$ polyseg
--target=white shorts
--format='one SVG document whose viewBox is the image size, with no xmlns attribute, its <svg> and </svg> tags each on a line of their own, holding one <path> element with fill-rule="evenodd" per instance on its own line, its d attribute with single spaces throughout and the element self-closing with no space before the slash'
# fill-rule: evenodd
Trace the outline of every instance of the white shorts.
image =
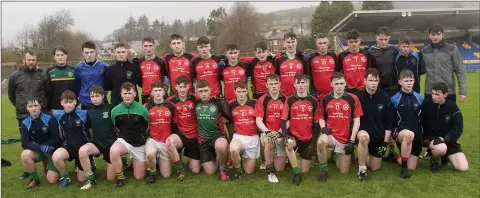
<svg viewBox="0 0 480 198">
<path fill-rule="evenodd" d="M 344 154 L 345 152 L 345 144 L 342 144 L 337 141 L 332 135 L 329 135 L 329 139 L 330 138 L 333 140 L 334 144 L 334 149 L 333 149 L 335 153 L 339 153 Z"/>
<path fill-rule="evenodd" d="M 277 138 L 274 150 L 273 151 L 275 155 L 276 153 L 276 156 L 282 157 L 286 156 L 285 147 L 285 143 L 283 139 L 283 138 L 278 137 L 280 138 Z M 265 135 L 262 134 L 261 136 L 266 139 Z"/>
<path fill-rule="evenodd" d="M 233 136 L 232 141 L 235 140 L 240 141 L 244 149 L 242 157 L 244 158 L 253 159 L 257 159 L 260 155 L 260 143 L 259 136 L 257 135 L 250 136 L 240 135 L 235 133 Z"/>
<path fill-rule="evenodd" d="M 123 139 L 124 138 L 119 138 L 115 141 L 119 143 L 120 143 L 126 147 L 128 151 L 129 156 L 135 160 L 142 161 L 142 162 L 146 161 L 145 156 L 145 145 L 143 145 L 138 147 L 134 147 Z"/>
<path fill-rule="evenodd" d="M 160 142 L 157 141 L 151 138 L 149 138 L 146 144 L 154 144 L 157 149 L 157 157 L 158 157 L 165 160 L 169 160 L 169 158 L 167 152 L 166 143 Z"/>
</svg>

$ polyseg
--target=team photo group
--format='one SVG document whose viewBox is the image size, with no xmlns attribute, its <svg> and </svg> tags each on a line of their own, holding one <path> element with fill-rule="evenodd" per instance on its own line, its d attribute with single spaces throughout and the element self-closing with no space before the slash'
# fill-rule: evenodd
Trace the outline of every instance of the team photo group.
<svg viewBox="0 0 480 198">
<path fill-rule="evenodd" d="M 170 46 L 173 52 L 160 56 L 156 54 L 156 41 L 148 37 L 142 40 L 143 56 L 128 60 L 129 47 L 123 43 L 117 43 L 114 48 L 115 62 L 110 65 L 97 59 L 97 48 L 93 42 L 87 41 L 80 47 L 84 59 L 75 66 L 67 65 L 68 52 L 61 46 L 51 50 L 56 64 L 45 71 L 38 67 L 35 51 L 27 51 L 23 57 L 24 66 L 10 76 L 8 84 L 8 98 L 15 107 L 23 150 L 20 156 L 24 171 L 20 178 L 28 181 L 27 188 L 34 188 L 41 183 L 35 163 L 40 162 L 48 182 L 65 189 L 74 180 L 69 177 L 69 170 L 74 170 L 78 181 L 83 183 L 81 189 L 91 189 L 98 182 L 95 178 L 95 172 L 105 171 L 108 180 L 115 181 L 115 188 L 128 184 L 124 171 L 131 171 L 136 180 L 145 179 L 148 184 L 156 183 L 157 177 L 166 178 L 173 175 L 180 181 L 200 173 L 219 175 L 221 180 L 238 180 L 258 170 L 265 170 L 265 179 L 274 184 L 283 178 L 275 174 L 289 168 L 293 172 L 292 185 L 299 185 L 311 168 L 319 167 L 318 182 L 323 183 L 330 179 L 328 161 L 334 161 L 340 173 L 348 173 L 351 165 L 358 163 L 358 180 L 365 183 L 369 179 L 367 172 L 380 171 L 383 160 L 398 164 L 399 177 L 413 180 L 411 172 L 415 170 L 420 156 L 429 159 L 430 171 L 437 172 L 447 165 L 459 171 L 468 171 L 468 162 L 458 141 L 463 132 L 463 117 L 457 105 L 467 99 L 467 76 L 461 55 L 456 46 L 445 41 L 443 28 L 436 23 L 428 29 L 429 44 L 418 53 L 412 50 L 413 42 L 406 34 L 400 38 L 398 46 L 389 44 L 390 30 L 381 26 L 376 33 L 376 45 L 362 50 L 360 32 L 354 29 L 346 33 L 347 49 L 339 53 L 328 51 L 333 42 L 326 34 L 315 35 L 317 51 L 311 54 L 297 49 L 297 36 L 291 32 L 284 34 L 284 52 L 273 54 L 266 41 L 259 41 L 252 50 L 254 57 L 240 57 L 239 47 L 234 43 L 226 45 L 224 54 L 211 54 L 210 38 L 203 36 L 196 41 L 197 53 L 186 52 L 183 37 L 177 34 L 171 35 Z M 96 168 L 101 155 L 106 164 L 105 170 Z M 420 75 L 425 75 L 425 83 L 421 85 Z M 71 160 L 75 167 L 66 167 Z M 460 90 L 456 95 L 456 81 Z M 422 85 L 425 93 L 419 93 Z"/>
</svg>

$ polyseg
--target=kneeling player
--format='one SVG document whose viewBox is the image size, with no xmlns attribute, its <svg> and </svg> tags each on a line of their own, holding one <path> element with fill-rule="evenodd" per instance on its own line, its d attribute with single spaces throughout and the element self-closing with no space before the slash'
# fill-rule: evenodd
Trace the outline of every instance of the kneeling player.
<svg viewBox="0 0 480 198">
<path fill-rule="evenodd" d="M 301 181 L 301 176 L 300 172 L 305 173 L 309 171 L 312 157 L 314 150 L 315 142 L 318 136 L 318 124 L 316 121 L 316 114 L 318 110 L 318 100 L 313 96 L 308 94 L 306 86 L 309 84 L 309 79 L 307 75 L 303 74 L 297 74 L 294 78 L 294 85 L 296 92 L 294 95 L 286 99 L 281 116 L 281 125 L 284 141 L 286 141 L 286 153 L 293 169 L 294 173 L 294 177 L 292 181 L 293 185 L 300 185 Z M 298 166 L 297 158 L 295 152 L 300 153 L 300 169 Z"/>
<path fill-rule="evenodd" d="M 26 102 L 26 108 L 30 115 L 30 116 L 23 120 L 21 124 L 21 139 L 23 150 L 21 157 L 23 167 L 29 175 L 30 179 L 27 188 L 34 188 L 41 183 L 36 171 L 35 162 L 47 160 L 47 179 L 49 183 L 56 183 L 59 178 L 59 174 L 52 161 L 52 154 L 55 150 L 55 146 L 60 143 L 58 131 L 58 124 L 56 119 L 52 116 L 45 113 L 41 112 L 41 100 L 34 98 L 29 98 Z"/>
<path fill-rule="evenodd" d="M 168 155 L 178 173 L 177 180 L 183 180 L 185 176 L 185 173 L 180 154 L 182 147 L 184 155 L 189 158 L 189 168 L 194 174 L 198 174 L 200 170 L 200 156 L 199 145 L 197 139 L 198 138 L 197 121 L 195 115 L 195 96 L 189 94 L 190 87 L 189 78 L 184 75 L 180 75 L 175 81 L 175 88 L 177 94 L 167 99 L 169 101 L 176 106 L 175 117 L 178 127 L 178 133 L 174 133 L 169 136 L 166 141 Z"/>
<path fill-rule="evenodd" d="M 256 123 L 258 128 L 262 133 L 260 138 L 261 142 L 264 147 L 265 161 L 266 166 L 269 171 L 268 177 L 268 181 L 274 183 L 278 182 L 278 179 L 275 174 L 276 171 L 283 171 L 285 167 L 285 148 L 284 141 L 279 137 L 281 133 L 280 122 L 284 104 L 286 99 L 280 92 L 280 77 L 276 74 L 267 74 L 266 87 L 268 88 L 268 92 L 262 96 L 256 101 L 255 110 Z"/>
<path fill-rule="evenodd" d="M 432 100 L 425 100 L 422 112 L 422 124 L 424 127 L 424 138 L 428 145 L 431 155 L 430 167 L 432 171 L 439 171 L 438 159 L 446 156 L 454 168 L 459 171 L 468 171 L 468 162 L 465 155 L 462 151 L 461 146 L 457 142 L 463 132 L 463 117 L 456 103 L 446 99 L 448 94 L 448 86 L 444 83 L 437 83 L 432 86 Z"/>
<path fill-rule="evenodd" d="M 105 92 L 101 86 L 93 85 L 90 89 L 90 97 L 93 104 L 92 108 L 87 111 L 87 122 L 91 130 L 93 139 L 91 143 L 88 143 L 82 146 L 79 151 L 79 156 L 80 162 L 87 178 L 87 180 L 81 188 L 82 190 L 89 189 L 95 184 L 95 178 L 94 173 L 91 168 L 90 156 L 94 156 L 99 157 L 101 154 L 106 163 L 107 180 L 115 180 L 115 173 L 110 162 L 110 148 L 116 140 L 117 136 L 111 119 L 111 112 L 112 106 L 109 104 L 103 103 Z"/>
<path fill-rule="evenodd" d="M 133 162 L 133 174 L 136 179 L 142 179 L 145 175 L 145 146 L 149 123 L 149 115 L 147 109 L 139 103 L 134 100 L 136 93 L 135 86 L 129 82 L 122 83 L 121 91 L 121 95 L 123 102 L 112 109 L 111 114 L 111 118 L 114 125 L 118 131 L 118 138 L 110 148 L 110 159 L 117 178 L 116 187 L 122 187 L 125 183 L 125 177 L 123 173 L 122 162 L 122 157 L 128 153 Z"/>
<path fill-rule="evenodd" d="M 374 68 L 370 68 L 366 70 L 365 79 L 365 89 L 356 93 L 357 96 L 361 104 L 364 114 L 360 119 L 360 130 L 357 135 L 358 143 L 359 141 L 358 147 L 359 177 L 359 181 L 366 181 L 367 177 L 365 164 L 367 164 L 371 170 L 377 170 L 381 167 L 382 157 L 385 155 L 391 133 L 394 115 L 393 106 L 391 102 L 391 98 L 384 92 L 378 89 L 379 79 L 380 81 L 380 75 L 378 70 Z"/>
<path fill-rule="evenodd" d="M 231 117 L 227 107 L 222 105 L 222 102 L 216 99 L 210 98 L 211 89 L 207 80 L 201 80 L 197 82 L 197 90 L 200 100 L 195 106 L 198 129 L 199 136 L 198 140 L 200 145 L 200 161 L 206 174 L 212 174 L 216 172 L 217 166 L 217 154 L 218 156 L 218 161 L 221 179 L 225 180 L 229 179 L 228 170 L 226 166 L 228 155 L 228 142 L 225 138 L 225 132 L 222 120 L 224 116 L 231 121 Z"/>
<path fill-rule="evenodd" d="M 397 143 L 397 147 L 400 148 L 401 154 L 401 167 L 400 177 L 405 179 L 410 177 L 409 170 L 414 170 L 417 165 L 418 157 L 422 150 L 422 127 L 420 121 L 421 107 L 424 99 L 421 95 L 413 91 L 414 80 L 414 75 L 412 71 L 405 69 L 400 72 L 398 81 L 401 86 L 401 90 L 392 97 L 392 102 L 395 108 L 395 112 L 394 131 L 392 136 Z"/>
<path fill-rule="evenodd" d="M 248 99 L 248 87 L 247 81 L 241 80 L 236 82 L 234 87 L 236 98 L 236 100 L 229 104 L 229 108 L 232 112 L 232 116 L 234 123 L 235 133 L 230 144 L 230 154 L 237 173 L 234 175 L 234 179 L 239 179 L 243 176 L 242 163 L 246 174 L 251 174 L 255 171 L 256 161 L 260 154 L 260 143 L 256 128 L 254 112 L 255 106 L 255 101 Z"/>
<path fill-rule="evenodd" d="M 317 144 L 317 151 L 320 164 L 320 174 L 318 180 L 320 182 L 326 182 L 328 174 L 327 153 L 327 148 L 332 148 L 338 157 L 336 161 L 337 168 L 344 174 L 348 173 L 350 167 L 351 155 L 353 155 L 355 142 L 360 124 L 360 118 L 363 114 L 362 108 L 358 99 L 355 95 L 346 92 L 345 89 L 346 83 L 344 73 L 335 72 L 331 78 L 331 86 L 333 87 L 333 91 L 329 94 L 324 96 L 322 99 L 319 112 L 319 122 L 321 129 L 321 134 Z M 366 171 L 365 163 L 360 168 L 360 173 Z"/>
<path fill-rule="evenodd" d="M 71 161 L 75 159 L 76 168 L 78 181 L 82 182 L 86 180 L 85 175 L 81 166 L 78 153 L 80 148 L 91 141 L 91 135 L 87 129 L 87 114 L 85 110 L 82 110 L 76 107 L 77 102 L 75 93 L 69 90 L 65 90 L 61 96 L 61 104 L 65 110 L 56 112 L 55 116 L 59 123 L 60 132 L 63 139 L 63 145 L 54 152 L 52 158 L 56 168 L 61 173 L 60 184 L 60 188 L 66 188 L 71 183 L 66 167 L 65 160 Z"/>
<path fill-rule="evenodd" d="M 149 137 L 145 146 L 145 151 L 147 159 L 147 166 L 149 173 L 147 177 L 147 183 L 151 184 L 156 181 L 156 158 L 159 157 L 160 161 L 159 162 L 161 176 L 167 179 L 171 174 L 171 163 L 168 155 L 165 141 L 170 136 L 172 132 L 178 130 L 176 123 L 173 123 L 174 118 L 175 108 L 173 104 L 164 100 L 164 97 L 166 92 L 162 81 L 155 81 L 151 86 L 151 93 L 150 93 L 152 100 L 145 105 L 148 111 L 150 120 L 149 129 Z"/>
</svg>

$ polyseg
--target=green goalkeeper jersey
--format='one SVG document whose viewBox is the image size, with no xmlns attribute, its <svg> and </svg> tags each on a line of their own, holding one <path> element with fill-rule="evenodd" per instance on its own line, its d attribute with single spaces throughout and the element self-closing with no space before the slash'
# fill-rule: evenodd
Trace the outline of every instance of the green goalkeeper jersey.
<svg viewBox="0 0 480 198">
<path fill-rule="evenodd" d="M 212 99 L 206 103 L 204 102 L 198 102 L 196 105 L 196 114 L 198 130 L 199 135 L 198 139 L 199 143 L 206 142 L 216 137 L 224 136 L 225 130 L 223 124 L 223 117 L 225 117 L 229 120 L 231 120 L 231 116 L 228 112 L 228 107 L 217 100 Z"/>
</svg>

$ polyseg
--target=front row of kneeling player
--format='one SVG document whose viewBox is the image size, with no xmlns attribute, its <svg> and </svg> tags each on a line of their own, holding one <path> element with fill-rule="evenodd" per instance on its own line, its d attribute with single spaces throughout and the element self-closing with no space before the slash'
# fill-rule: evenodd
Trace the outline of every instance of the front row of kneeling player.
<svg viewBox="0 0 480 198">
<path fill-rule="evenodd" d="M 93 86 L 89 92 L 95 108 L 87 111 L 76 108 L 76 95 L 67 89 L 60 98 L 64 111 L 57 112 L 54 116 L 41 112 L 40 100 L 31 97 L 25 105 L 31 116 L 23 121 L 21 139 L 24 150 L 21 156 L 23 165 L 31 178 L 27 188 L 35 188 L 40 182 L 35 166 L 35 162 L 47 160 L 47 179 L 51 184 L 60 181 L 60 187 L 67 187 L 71 181 L 64 161 L 75 160 L 78 181 L 85 182 L 81 189 L 89 189 L 96 183 L 91 165 L 92 157 L 102 154 L 105 161 L 108 180 L 117 180 L 116 187 L 124 186 L 125 182 L 122 165 L 122 156 L 129 155 L 133 160 L 133 174 L 136 179 L 144 178 L 147 170 L 147 183 L 153 183 L 156 179 L 157 158 L 162 177 L 170 177 L 172 164 L 176 170 L 178 180 L 184 180 L 185 172 L 180 155 L 182 148 L 185 156 L 189 158 L 189 168 L 196 175 L 202 166 L 206 174 L 214 174 L 219 168 L 221 180 L 226 180 L 230 178 L 226 164 L 230 155 L 235 169 L 234 179 L 253 173 L 260 153 L 260 145 L 264 146 L 264 150 L 269 182 L 278 182 L 275 172 L 284 170 L 287 156 L 294 173 L 292 184 L 301 184 L 301 174 L 309 171 L 313 154 L 317 154 L 320 165 L 319 182 L 326 182 L 328 175 L 328 149 L 334 150 L 336 158 L 336 164 L 342 174 L 348 172 L 355 144 L 358 144 L 359 181 L 367 181 L 367 165 L 372 171 L 379 170 L 389 141 L 395 141 L 402 154 L 398 161 L 401 165 L 400 177 L 410 178 L 409 170 L 415 169 L 423 146 L 427 147 L 431 158 L 430 166 L 433 171 L 439 171 L 438 159 L 449 160 L 453 167 L 460 171 L 468 171 L 468 163 L 457 141 L 463 131 L 463 118 L 456 104 L 446 99 L 448 88 L 443 82 L 432 87 L 432 100 L 424 100 L 420 95 L 412 90 L 414 79 L 412 71 L 405 70 L 399 73 L 400 91 L 391 98 L 378 89 L 379 73 L 377 69 L 368 69 L 365 76 L 366 89 L 354 94 L 345 92 L 346 81 L 343 73 L 334 73 L 330 80 L 334 90 L 320 101 L 307 93 L 308 77 L 302 73 L 295 76 L 296 95 L 286 99 L 280 92 L 280 77 L 274 73 L 267 77 L 268 92 L 256 101 L 249 99 L 246 81 L 240 81 L 235 84 L 236 100 L 228 105 L 222 97 L 211 96 L 211 89 L 206 81 L 197 82 L 198 99 L 189 93 L 189 79 L 183 75 L 175 79 L 177 94 L 165 100 L 164 85 L 159 81 L 152 84 L 151 100 L 144 106 L 134 100 L 136 93 L 134 85 L 130 83 L 123 84 L 121 89 L 122 103 L 113 108 L 102 100 L 105 93 L 101 87 Z M 230 143 L 226 139 L 223 118 L 234 123 L 235 132 Z M 300 156 L 299 165 L 296 153 Z"/>
</svg>

